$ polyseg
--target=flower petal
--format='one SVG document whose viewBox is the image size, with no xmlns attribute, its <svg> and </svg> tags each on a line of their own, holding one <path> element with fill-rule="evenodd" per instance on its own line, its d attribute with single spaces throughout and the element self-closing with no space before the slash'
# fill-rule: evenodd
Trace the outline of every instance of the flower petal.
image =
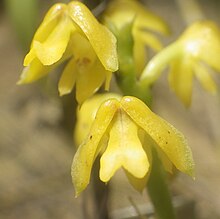
<svg viewBox="0 0 220 219">
<path fill-rule="evenodd" d="M 105 78 L 105 71 L 106 71 L 101 64 L 99 60 L 96 60 L 96 61 L 91 67 L 88 63 L 88 66 L 86 66 L 78 67 L 78 73 L 77 77 L 76 86 L 76 98 L 79 104 L 81 104 L 88 98 L 98 90 L 102 84 Z M 81 71 L 79 68 L 82 68 Z"/>
<path fill-rule="evenodd" d="M 210 65 L 217 70 L 220 71 L 220 56 L 219 58 L 220 50 L 220 30 L 219 28 L 214 22 L 210 21 L 200 21 L 192 24 L 182 35 L 179 41 L 183 41 L 185 43 L 185 47 L 188 47 L 193 55 L 197 58 L 201 60 Z"/>
<path fill-rule="evenodd" d="M 67 94 L 71 92 L 74 86 L 76 81 L 77 71 L 76 67 L 76 63 L 73 57 L 68 63 L 65 68 L 63 72 L 59 81 L 58 88 L 60 96 Z"/>
<path fill-rule="evenodd" d="M 65 11 L 67 7 L 66 4 L 58 3 L 56 4 L 50 8 L 45 17 L 43 21 L 37 30 L 34 36 L 33 40 L 35 41 L 44 42 L 53 30 L 58 23 L 61 15 L 63 11 Z"/>
<path fill-rule="evenodd" d="M 98 147 L 100 142 L 111 122 L 113 118 L 115 113 L 119 106 L 119 102 L 118 101 L 114 99 L 110 99 L 110 100 L 104 102 L 100 107 L 96 115 L 96 118 L 86 139 L 80 146 L 75 155 L 73 160 L 71 172 L 73 184 L 74 184 L 76 195 L 77 196 L 85 189 L 88 184 L 90 180 L 91 169 L 97 153 Z"/>
<path fill-rule="evenodd" d="M 107 8 L 105 12 L 105 16 L 110 18 L 113 23 L 120 29 L 125 23 L 131 22 L 131 20 L 135 17 L 136 17 L 135 22 L 135 26 L 138 27 L 150 29 L 156 31 L 160 33 L 167 34 L 169 33 L 169 29 L 167 25 L 161 18 L 150 11 L 142 4 L 135 0 L 114 0 L 112 1 L 111 1 Z"/>
<path fill-rule="evenodd" d="M 204 89 L 213 94 L 216 94 L 217 92 L 217 88 L 216 84 L 209 73 L 211 73 L 208 71 L 210 71 L 207 66 L 203 65 L 201 64 L 203 63 L 198 63 L 194 65 L 194 71 L 197 78 L 200 82 Z"/>
<path fill-rule="evenodd" d="M 36 57 L 30 64 L 30 65 L 24 68 L 20 77 L 19 82 L 18 80 L 17 84 L 24 84 L 33 82 L 47 75 L 51 71 L 55 68 L 56 65 L 46 66 L 44 66 Z"/>
<path fill-rule="evenodd" d="M 112 33 L 104 26 L 100 24 L 87 7 L 83 4 L 77 1 L 72 1 L 72 2 L 68 4 L 69 14 L 69 15 L 75 23 L 76 23 L 86 36 L 90 42 L 98 57 L 105 68 L 107 70 L 115 72 L 118 68 L 118 63 L 116 47 L 116 39 Z"/>
<path fill-rule="evenodd" d="M 162 44 L 157 38 L 154 34 L 141 30 L 138 32 L 139 38 L 145 45 L 146 45 L 150 47 L 156 51 L 157 51 L 161 50 L 163 46 Z"/>
<path fill-rule="evenodd" d="M 127 171 L 125 169 L 126 176 L 127 176 L 129 181 L 131 184 L 137 191 L 142 192 L 146 186 L 148 180 L 151 172 L 152 162 L 152 156 L 151 145 L 149 145 L 149 141 L 148 141 L 150 137 L 148 136 L 144 133 L 144 137 L 142 143 L 143 149 L 144 147 L 145 152 L 147 155 L 150 166 L 148 171 L 144 177 L 142 178 L 137 178 L 132 175 Z"/>
<path fill-rule="evenodd" d="M 184 104 L 187 108 L 191 103 L 192 96 L 193 80 L 193 63 L 194 65 L 193 57 L 189 56 L 187 58 L 186 54 L 185 56 L 177 58 L 173 61 L 171 65 L 171 69 L 169 75 L 169 82 L 170 86 L 176 94 Z"/>
<path fill-rule="evenodd" d="M 56 26 L 49 36 L 48 37 L 46 41 L 42 43 L 38 41 L 33 41 L 33 48 L 38 58 L 42 63 L 44 65 L 51 65 L 55 63 L 60 60 L 64 53 L 67 47 L 69 40 L 71 31 L 74 29 L 73 25 L 68 17 L 64 17 Z"/>
<path fill-rule="evenodd" d="M 106 150 L 103 154 L 100 160 L 100 179 L 105 182 L 109 181 L 110 179 L 119 168 L 122 167 L 137 178 L 143 178 L 149 170 L 149 162 L 145 152 L 138 136 L 138 128 L 122 110 L 118 110 L 118 111 L 114 118 L 112 127 L 110 131 L 110 134 L 108 146 Z"/>
<path fill-rule="evenodd" d="M 191 151 L 183 135 L 176 129 L 170 124 L 152 112 L 143 102 L 136 98 L 127 96 L 128 97 L 123 97 L 122 102 L 121 100 L 121 105 L 124 110 L 141 128 L 145 130 L 148 135 L 155 141 L 162 151 L 163 151 L 176 167 L 179 170 L 192 176 L 194 176 L 194 163 Z"/>
<path fill-rule="evenodd" d="M 121 100 L 121 96 L 119 94 L 111 93 L 106 93 L 102 94 L 97 94 L 86 100 L 80 107 L 78 105 L 77 114 L 77 122 L 74 131 L 74 138 L 77 148 L 83 142 L 88 134 L 95 119 L 95 117 L 100 106 L 106 100 L 114 98 L 115 99 Z"/>
</svg>

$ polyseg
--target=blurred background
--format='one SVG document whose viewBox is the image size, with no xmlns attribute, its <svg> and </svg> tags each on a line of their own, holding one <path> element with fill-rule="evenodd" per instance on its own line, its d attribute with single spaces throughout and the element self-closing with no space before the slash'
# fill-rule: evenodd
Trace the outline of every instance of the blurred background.
<svg viewBox="0 0 220 219">
<path fill-rule="evenodd" d="M 91 195 L 90 188 L 81 196 L 75 199 L 70 173 L 70 169 L 74 152 L 74 147 L 72 141 L 72 129 L 74 121 L 74 100 L 71 95 L 60 99 L 52 79 L 42 81 L 31 85 L 17 86 L 16 83 L 22 70 L 23 58 L 29 47 L 31 39 L 36 28 L 40 23 L 45 13 L 56 1 L 48 0 L 6 0 L 0 2 L 0 128 L 0 218 L 7 219 L 18 219 L 22 218 L 41 219 L 51 218 L 74 219 L 85 218 L 85 209 L 92 212 L 93 205 Z M 171 190 L 173 194 L 175 205 L 180 207 L 179 218 L 220 219 L 220 99 L 219 94 L 214 97 L 206 93 L 195 80 L 192 105 L 189 109 L 185 109 L 169 89 L 166 76 L 164 73 L 153 89 L 154 102 L 153 107 L 154 111 L 184 133 L 192 149 L 196 165 L 196 181 L 192 180 L 190 177 L 180 174 L 171 182 Z M 138 208 L 142 214 L 152 214 L 152 207 L 148 201 L 148 196 L 146 190 L 142 195 L 132 189 L 123 173 L 119 171 L 110 183 L 109 211 L 112 218 L 134 218 Z M 145 0 L 144 3 L 153 11 L 162 17 L 169 23 L 172 30 L 172 36 L 163 39 L 165 44 L 172 42 L 186 27 L 175 0 Z M 220 26 L 219 12 L 220 8 L 220 0 L 200 0 L 199 2 L 206 17 L 213 20 Z M 219 74 L 214 74 L 216 82 L 220 86 L 220 79 Z M 69 104 L 69 98 L 73 99 L 73 104 Z M 94 8 L 94 1 L 88 1 L 88 5 L 92 2 Z M 86 218 L 93 218 L 92 215 Z"/>
</svg>

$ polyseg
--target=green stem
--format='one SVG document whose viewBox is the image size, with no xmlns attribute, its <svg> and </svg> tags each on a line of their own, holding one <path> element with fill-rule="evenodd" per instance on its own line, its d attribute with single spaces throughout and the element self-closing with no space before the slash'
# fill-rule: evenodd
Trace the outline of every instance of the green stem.
<svg viewBox="0 0 220 219">
<path fill-rule="evenodd" d="M 159 219 L 174 219 L 175 217 L 174 209 L 173 208 L 171 196 L 168 187 L 166 180 L 166 174 L 164 169 L 157 155 L 157 153 L 154 148 L 153 153 L 153 161 L 151 173 L 147 186 L 148 192 L 155 209 L 156 214 L 158 218 Z"/>
</svg>

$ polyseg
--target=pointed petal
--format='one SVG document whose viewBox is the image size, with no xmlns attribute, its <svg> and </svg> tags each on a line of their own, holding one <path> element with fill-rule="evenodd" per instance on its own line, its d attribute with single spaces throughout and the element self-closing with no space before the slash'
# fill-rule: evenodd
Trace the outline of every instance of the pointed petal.
<svg viewBox="0 0 220 219">
<path fill-rule="evenodd" d="M 90 180 L 91 169 L 97 153 L 98 148 L 100 142 L 111 122 L 113 118 L 115 113 L 119 106 L 119 102 L 114 99 L 110 99 L 112 100 L 105 101 L 100 107 L 96 115 L 96 117 L 89 134 L 87 138 L 84 143 L 81 144 L 75 155 L 73 160 L 71 172 L 73 184 L 74 184 L 76 195 L 77 196 L 85 189 L 88 184 Z"/>
<path fill-rule="evenodd" d="M 59 81 L 58 88 L 60 96 L 67 94 L 69 94 L 72 90 L 75 84 L 77 73 L 76 64 L 74 59 L 71 59 L 66 66 L 63 72 Z"/>
<path fill-rule="evenodd" d="M 50 66 L 46 66 L 42 65 L 42 64 L 36 57 L 31 63 L 31 64 L 23 69 L 22 73 L 18 82 L 18 84 L 25 84 L 33 82 L 47 75 L 51 71 L 55 68 L 55 65 Z"/>
<path fill-rule="evenodd" d="M 204 89 L 213 94 L 216 94 L 217 92 L 217 86 L 216 84 L 209 73 L 210 73 L 208 68 L 207 67 L 207 66 L 200 64 L 202 63 L 198 63 L 194 65 L 194 71 L 197 78 L 200 82 Z"/>
<path fill-rule="evenodd" d="M 122 99 L 121 105 L 124 110 L 141 128 L 145 130 L 148 135 L 155 141 L 162 151 L 163 151 L 176 167 L 179 170 L 192 176 L 194 176 L 194 163 L 191 151 L 183 135 L 176 129 L 170 124 L 152 112 L 143 102 L 136 98 L 127 96 Z"/>
<path fill-rule="evenodd" d="M 76 98 L 79 104 L 81 104 L 88 98 L 94 94 L 100 87 L 103 83 L 105 78 L 105 73 L 106 71 L 101 64 L 99 60 L 95 60 L 97 61 L 91 66 L 89 64 L 85 66 L 78 67 L 78 72 L 76 84 Z"/>
<path fill-rule="evenodd" d="M 71 55 L 68 51 L 66 52 L 65 52 L 62 59 L 56 63 L 52 65 L 48 66 L 43 65 L 40 61 L 39 59 L 35 58 L 33 60 L 28 66 L 24 68 L 20 77 L 18 84 L 24 84 L 33 82 L 45 76 L 49 73 L 59 65 L 63 62 L 70 58 L 72 54 Z"/>
<path fill-rule="evenodd" d="M 193 57 L 189 56 L 191 57 L 184 56 L 184 57 L 177 58 L 172 62 L 171 66 L 171 70 L 169 74 L 169 83 L 171 88 L 180 99 L 187 108 L 191 103 L 192 96 L 193 80 Z"/>
<path fill-rule="evenodd" d="M 138 137 L 138 131 L 137 127 L 124 112 L 119 110 L 115 116 L 112 127 L 110 131 L 110 134 L 108 146 L 106 150 L 103 154 L 100 161 L 100 179 L 104 182 L 110 181 L 110 179 L 121 166 L 137 178 L 143 178 L 149 170 L 149 162 L 145 152 Z"/>
<path fill-rule="evenodd" d="M 35 52 L 34 49 L 31 49 L 27 55 L 25 56 L 23 64 L 24 66 L 28 66 L 34 59 L 35 58 L 36 58 Z"/>
<path fill-rule="evenodd" d="M 105 84 L 104 88 L 107 92 L 109 89 L 112 77 L 112 72 L 108 71 L 105 71 Z"/>
<path fill-rule="evenodd" d="M 161 50 L 163 46 L 162 43 L 157 38 L 154 34 L 141 30 L 143 31 L 139 30 L 141 31 L 138 31 L 138 34 L 141 41 L 146 45 L 150 47 L 156 51 L 157 51 Z"/>
<path fill-rule="evenodd" d="M 182 49 L 182 44 L 177 42 L 171 44 L 159 52 L 150 60 L 145 68 L 142 73 L 141 78 L 140 76 L 141 83 L 143 83 L 145 85 L 150 85 L 154 83 L 159 77 L 164 69 L 168 66 L 173 59 L 181 57 L 183 52 Z"/>
<path fill-rule="evenodd" d="M 87 7 L 83 4 L 77 1 L 72 1 L 68 6 L 69 11 L 69 15 L 75 23 L 76 23 L 86 36 L 91 44 L 101 62 L 105 68 L 105 69 L 113 72 L 117 70 L 118 68 L 118 63 L 116 47 L 116 39 L 112 33 L 104 26 L 99 23 Z"/>
<path fill-rule="evenodd" d="M 67 47 L 69 40 L 71 31 L 73 30 L 73 25 L 68 17 L 65 17 L 57 24 L 53 31 L 48 37 L 46 41 L 42 43 L 38 41 L 33 41 L 33 48 L 36 54 L 36 55 L 42 63 L 44 65 L 51 65 L 55 63 L 60 60 L 64 53 Z"/>
</svg>

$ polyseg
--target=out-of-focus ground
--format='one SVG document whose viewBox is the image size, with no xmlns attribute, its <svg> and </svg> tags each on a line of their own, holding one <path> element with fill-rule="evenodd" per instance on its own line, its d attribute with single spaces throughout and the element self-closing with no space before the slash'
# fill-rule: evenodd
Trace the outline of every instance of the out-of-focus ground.
<svg viewBox="0 0 220 219">
<path fill-rule="evenodd" d="M 0 22 L 0 138 L 0 218 L 7 219 L 18 219 L 22 218 L 41 219 L 51 218 L 74 219 L 82 218 L 83 196 L 75 199 L 73 187 L 71 182 L 70 169 L 74 151 L 70 131 L 61 126 L 63 116 L 62 105 L 59 101 L 58 94 L 41 92 L 38 85 L 17 86 L 16 82 L 22 69 L 23 54 L 19 49 L 14 33 L 6 16 L 1 13 Z M 213 97 L 203 91 L 197 82 L 193 92 L 193 103 L 191 108 L 185 109 L 176 98 L 167 85 L 166 73 L 154 87 L 154 111 L 167 120 L 184 133 L 192 149 L 196 165 L 196 180 L 181 174 L 172 182 L 172 188 L 173 194 L 180 196 L 187 200 L 194 200 L 196 219 L 215 219 L 220 218 L 220 137 L 219 133 L 220 123 L 220 100 L 219 95 Z M 137 193 L 130 187 L 123 174 L 119 172 L 111 183 L 110 211 L 118 210 L 131 205 L 129 197 L 138 205 L 143 203 L 148 199 L 146 191 L 142 195 Z M 162 15 L 170 23 L 176 37 L 183 30 L 184 26 L 179 13 L 173 1 L 156 0 L 147 1 L 151 9 Z M 217 18 L 220 5 L 217 1 L 205 1 L 201 1 L 206 16 L 220 23 L 219 17 Z M 216 73 L 215 77 L 219 86 L 220 79 Z"/>
</svg>

